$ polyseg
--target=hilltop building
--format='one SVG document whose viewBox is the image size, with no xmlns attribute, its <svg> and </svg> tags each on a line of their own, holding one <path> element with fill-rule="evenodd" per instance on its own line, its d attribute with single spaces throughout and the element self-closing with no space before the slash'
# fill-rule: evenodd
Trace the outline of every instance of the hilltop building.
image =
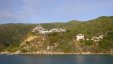
<svg viewBox="0 0 113 64">
<path fill-rule="evenodd" d="M 61 28 L 55 28 L 48 30 L 44 28 L 40 25 L 38 25 L 38 26 L 34 28 L 32 32 L 37 32 L 41 34 L 49 34 L 55 32 L 66 32 L 66 30 Z"/>
<path fill-rule="evenodd" d="M 44 28 L 40 25 L 36 26 L 32 31 L 33 32 L 38 32 L 42 31 L 46 31 L 48 30 Z"/>
<path fill-rule="evenodd" d="M 54 28 L 48 31 L 52 32 L 66 32 L 66 30 L 61 28 Z"/>
</svg>

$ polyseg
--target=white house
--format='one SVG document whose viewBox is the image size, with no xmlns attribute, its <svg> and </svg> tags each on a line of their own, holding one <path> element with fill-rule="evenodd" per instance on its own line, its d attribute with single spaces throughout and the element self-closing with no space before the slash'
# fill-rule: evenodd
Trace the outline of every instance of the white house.
<svg viewBox="0 0 113 64">
<path fill-rule="evenodd" d="M 60 32 L 66 32 L 66 30 L 61 28 L 59 28 Z"/>
<path fill-rule="evenodd" d="M 49 34 L 53 32 L 51 31 L 45 30 L 47 31 L 39 31 L 40 34 Z"/>
<path fill-rule="evenodd" d="M 76 37 L 77 41 L 81 40 L 85 40 L 85 36 L 83 34 L 80 34 L 76 35 Z"/>
<path fill-rule="evenodd" d="M 32 32 L 37 32 L 41 34 L 49 34 L 55 32 L 66 32 L 66 30 L 61 28 L 54 28 L 50 30 L 45 29 L 40 25 L 39 25 L 33 29 Z"/>
<path fill-rule="evenodd" d="M 66 30 L 61 28 L 54 28 L 48 31 L 55 32 L 66 32 Z"/>
<path fill-rule="evenodd" d="M 66 30 L 59 28 L 54 28 L 50 30 L 39 30 L 39 33 L 44 34 L 49 34 L 55 32 L 66 32 Z"/>
</svg>

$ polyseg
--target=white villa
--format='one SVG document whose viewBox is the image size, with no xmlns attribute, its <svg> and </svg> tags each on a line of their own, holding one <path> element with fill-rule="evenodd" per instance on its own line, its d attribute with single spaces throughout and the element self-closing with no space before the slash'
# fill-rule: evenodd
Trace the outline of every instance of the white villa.
<svg viewBox="0 0 113 64">
<path fill-rule="evenodd" d="M 46 30 L 44 31 L 39 31 L 40 34 L 49 34 L 53 32 Z"/>
<path fill-rule="evenodd" d="M 66 30 L 61 28 L 54 28 L 50 30 L 45 29 L 40 25 L 39 25 L 33 29 L 32 32 L 39 32 L 41 34 L 49 34 L 55 32 L 66 32 Z"/>
<path fill-rule="evenodd" d="M 66 32 L 66 30 L 61 28 L 54 28 L 48 31 L 52 32 Z"/>
<path fill-rule="evenodd" d="M 76 35 L 76 37 L 77 41 L 81 40 L 85 40 L 85 36 L 83 34 L 80 34 Z"/>
</svg>

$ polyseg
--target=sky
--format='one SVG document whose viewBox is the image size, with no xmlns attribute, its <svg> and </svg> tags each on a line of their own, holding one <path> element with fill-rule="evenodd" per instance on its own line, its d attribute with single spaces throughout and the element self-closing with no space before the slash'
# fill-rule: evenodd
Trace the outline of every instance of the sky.
<svg viewBox="0 0 113 64">
<path fill-rule="evenodd" d="M 89 20 L 94 19 L 101 16 L 113 16 L 113 0 L 0 0 L 0 24 L 9 23 L 43 23 L 60 22 L 66 22 L 72 20 L 86 21 Z"/>
</svg>

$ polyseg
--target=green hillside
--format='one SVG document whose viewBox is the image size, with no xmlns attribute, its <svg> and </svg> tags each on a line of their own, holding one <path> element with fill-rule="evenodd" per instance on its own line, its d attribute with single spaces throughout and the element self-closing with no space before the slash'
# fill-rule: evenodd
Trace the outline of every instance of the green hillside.
<svg viewBox="0 0 113 64">
<path fill-rule="evenodd" d="M 1 25 L 0 26 L 0 51 L 1 51 L 12 45 L 20 45 L 18 44 L 21 43 L 21 42 L 26 34 L 31 31 L 31 28 L 32 30 L 35 25 L 27 24 L 3 24 Z M 17 46 L 15 46 L 15 47 L 16 47 Z"/>
<path fill-rule="evenodd" d="M 104 17 L 100 17 L 96 19 L 85 22 L 84 22 L 80 25 L 79 26 L 77 30 L 80 29 L 80 33 L 81 32 L 88 34 L 91 34 L 92 32 L 92 35 L 101 34 L 103 34 L 107 32 L 108 31 L 112 31 L 113 29 L 113 17 L 108 17 L 102 16 Z"/>
</svg>

